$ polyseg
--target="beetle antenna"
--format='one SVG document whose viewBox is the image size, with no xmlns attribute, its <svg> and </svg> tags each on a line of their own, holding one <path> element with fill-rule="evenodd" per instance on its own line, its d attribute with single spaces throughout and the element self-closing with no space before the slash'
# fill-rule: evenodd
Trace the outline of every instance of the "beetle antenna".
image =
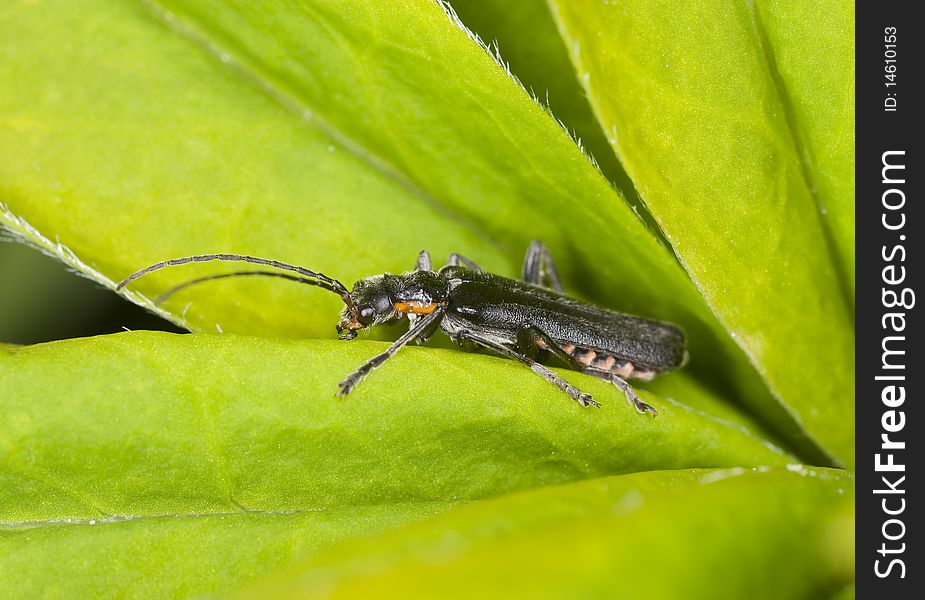
<svg viewBox="0 0 925 600">
<path fill-rule="evenodd" d="M 352 313 L 356 313 L 356 309 L 346 287 L 340 282 L 319 272 L 312 271 L 308 269 L 274 260 L 245 255 L 222 253 L 218 254 L 205 254 L 167 260 L 156 263 L 135 272 L 117 284 L 116 291 L 121 290 L 129 283 L 147 274 L 160 269 L 173 266 L 178 266 L 195 262 L 223 261 L 234 262 L 247 262 L 269 266 L 297 273 L 303 277 L 288 276 L 284 274 L 265 271 L 251 271 L 222 274 L 198 278 L 175 287 L 160 296 L 158 302 L 188 286 L 203 281 L 239 275 L 257 275 L 276 276 L 320 287 L 338 294 Z"/>
<path fill-rule="evenodd" d="M 238 271 L 204 276 L 192 279 L 177 285 L 159 295 L 154 301 L 155 305 L 159 305 L 178 292 L 193 285 L 213 280 L 242 276 L 265 276 L 276 277 L 288 280 L 315 286 L 322 287 L 317 280 L 309 279 L 305 277 L 269 271 L 252 270 L 248 271 Z"/>
</svg>

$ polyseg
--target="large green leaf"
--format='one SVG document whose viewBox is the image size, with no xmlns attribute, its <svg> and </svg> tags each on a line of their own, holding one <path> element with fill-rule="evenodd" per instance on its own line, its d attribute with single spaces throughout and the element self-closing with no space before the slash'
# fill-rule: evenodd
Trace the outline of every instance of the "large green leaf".
<svg viewBox="0 0 925 600">
<path fill-rule="evenodd" d="M 393 533 L 348 543 L 317 555 L 299 567 L 289 569 L 256 592 L 252 597 L 303 598 L 513 598 L 754 598 L 781 599 L 829 597 L 853 581 L 853 477 L 845 472 L 809 469 L 801 466 L 787 469 L 667 471 L 611 477 L 523 493 L 462 508 Z"/>
<path fill-rule="evenodd" d="M 383 346 L 374 342 L 271 340 L 231 335 L 183 335 L 137 332 L 20 347 L 0 347 L 0 553 L 0 563 L 0 588 L 20 598 L 55 589 L 68 596 L 134 596 L 193 595 L 231 589 L 261 571 L 338 540 L 432 514 L 451 505 L 533 487 L 633 471 L 701 466 L 783 465 L 789 458 L 757 437 L 651 395 L 643 395 L 660 409 L 657 420 L 637 414 L 613 387 L 576 373 L 568 376 L 603 403 L 602 409 L 584 409 L 516 362 L 449 350 L 408 348 L 370 376 L 348 399 L 335 399 L 336 381 Z"/>
<path fill-rule="evenodd" d="M 18 83 L 0 88 L 0 197 L 0 221 L 106 286 L 153 260 L 201 252 L 232 251 L 262 255 L 319 269 L 348 282 L 367 274 L 407 269 L 422 246 L 439 258 L 460 250 L 494 271 L 513 275 L 528 239 L 540 238 L 551 247 L 571 288 L 608 306 L 680 323 L 687 331 L 692 359 L 687 369 L 716 394 L 748 404 L 793 446 L 807 454 L 801 431 L 779 405 L 672 256 L 549 115 L 431 0 L 397 4 L 365 1 L 272 3 L 254 11 L 251 3 L 167 1 L 142 5 L 126 0 L 92 0 L 79 4 L 61 1 L 7 4 L 0 8 L 0 80 Z M 168 302 L 162 314 L 197 329 L 295 337 L 332 335 L 336 298 L 280 282 L 228 280 L 194 288 Z M 183 279 L 218 269 L 207 265 L 153 275 L 136 287 L 150 296 Z"/>
<path fill-rule="evenodd" d="M 845 464 L 853 465 L 853 319 L 848 284 L 840 280 L 845 244 L 832 246 L 819 208 L 830 194 L 833 211 L 843 214 L 833 229 L 836 240 L 849 235 L 853 161 L 843 152 L 851 125 L 849 94 L 853 73 L 842 49 L 823 60 L 809 21 L 803 24 L 788 11 L 786 20 L 776 17 L 766 35 L 749 4 L 734 0 L 714 0 L 679 6 L 676 2 L 637 0 L 610 3 L 587 0 L 550 1 L 599 121 L 650 210 L 703 295 L 779 397 L 807 431 Z M 819 9 L 828 38 L 851 12 L 848 2 L 830 2 L 831 9 Z M 824 86 L 816 92 L 810 73 L 831 65 Z M 834 116 L 819 109 L 835 90 L 841 92 Z M 831 134 L 840 142 L 811 141 Z M 819 154 L 821 163 L 803 162 L 811 155 Z M 780 45 L 780 66 L 772 60 Z M 766 11 L 770 18 L 779 13 L 773 6 Z M 803 103 L 807 106 L 795 111 L 787 107 Z M 775 46 L 764 48 L 765 37 Z"/>
</svg>

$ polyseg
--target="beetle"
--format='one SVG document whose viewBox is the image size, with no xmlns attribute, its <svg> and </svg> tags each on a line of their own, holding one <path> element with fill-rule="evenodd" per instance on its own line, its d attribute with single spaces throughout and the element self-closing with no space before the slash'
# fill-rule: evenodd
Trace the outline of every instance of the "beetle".
<svg viewBox="0 0 925 600">
<path fill-rule="evenodd" d="M 520 281 L 487 272 L 465 257 L 453 252 L 444 267 L 434 271 L 428 251 L 420 252 L 413 270 L 399 275 L 385 273 L 358 280 L 350 291 L 339 281 L 316 271 L 274 260 L 238 254 L 206 254 L 166 260 L 136 271 L 118 284 L 116 290 L 155 270 L 196 262 L 217 261 L 247 262 L 287 271 L 249 270 L 210 275 L 189 280 L 166 291 L 155 300 L 159 303 L 180 290 L 205 281 L 238 276 L 274 276 L 319 287 L 337 294 L 345 304 L 336 329 L 342 340 L 354 339 L 360 330 L 407 317 L 410 328 L 382 353 L 372 357 L 339 383 L 338 397 L 348 395 L 363 378 L 410 342 L 422 343 L 439 329 L 466 350 L 483 349 L 524 364 L 583 406 L 601 406 L 589 394 L 582 392 L 541 363 L 552 356 L 570 369 L 608 381 L 618 388 L 639 413 L 657 415 L 657 410 L 639 398 L 625 379 L 649 380 L 659 373 L 684 366 L 688 358 L 683 331 L 675 325 L 608 310 L 566 296 L 549 250 L 540 242 L 533 241 L 526 252 Z"/>
</svg>

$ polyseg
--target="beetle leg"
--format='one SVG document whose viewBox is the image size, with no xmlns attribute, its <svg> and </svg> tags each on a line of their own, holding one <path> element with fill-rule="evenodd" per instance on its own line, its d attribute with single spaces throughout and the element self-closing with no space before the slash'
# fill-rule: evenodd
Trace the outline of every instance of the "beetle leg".
<svg viewBox="0 0 925 600">
<path fill-rule="evenodd" d="M 419 315 L 411 314 L 407 314 L 406 316 L 408 320 L 408 331 L 411 331 L 414 327 L 416 323 L 419 318 Z M 427 340 L 423 335 L 419 337 L 417 337 L 412 341 L 417 345 L 421 345 Z"/>
<path fill-rule="evenodd" d="M 549 369 L 532 359 L 509 347 L 492 340 L 464 330 L 456 336 L 463 341 L 470 341 L 512 359 L 519 361 L 567 394 L 571 398 L 583 406 L 600 406 L 590 395 L 582 392 L 557 375 Z"/>
<path fill-rule="evenodd" d="M 433 328 L 443 316 L 443 309 L 439 308 L 437 310 L 424 316 L 417 321 L 411 329 L 394 342 L 383 352 L 373 357 L 365 362 L 338 385 L 340 389 L 336 395 L 340 397 L 348 395 L 360 381 L 374 369 L 378 367 L 410 341 L 433 332 Z"/>
<path fill-rule="evenodd" d="M 416 271 L 432 271 L 432 263 L 430 253 L 426 250 L 422 250 L 417 257 L 414 269 Z M 408 314 L 409 330 L 413 329 L 415 324 L 418 319 L 418 315 Z M 419 345 L 424 343 L 429 335 L 414 339 L 415 343 Z"/>
<path fill-rule="evenodd" d="M 559 293 L 563 293 L 563 288 L 551 255 L 545 245 L 538 241 L 532 241 L 526 253 L 522 269 L 522 279 L 528 283 L 541 287 L 549 288 Z"/>
<path fill-rule="evenodd" d="M 610 382 L 616 387 L 623 392 L 628 402 L 641 414 L 649 411 L 653 417 L 658 416 L 658 411 L 651 405 L 641 400 L 630 385 L 624 379 L 612 372 L 595 369 L 586 368 L 582 368 L 582 372 Z"/>
<path fill-rule="evenodd" d="M 475 271 L 482 271 L 481 267 L 473 261 L 458 253 L 451 253 L 448 258 L 447 265 L 450 266 L 457 266 L 461 265 Z"/>
<path fill-rule="evenodd" d="M 654 407 L 641 400 L 630 385 L 623 379 L 611 371 L 604 371 L 596 369 L 589 369 L 564 350 L 541 329 L 531 324 L 525 323 L 519 326 L 517 334 L 517 341 L 518 349 L 526 355 L 535 359 L 539 349 L 537 341 L 542 341 L 545 349 L 568 365 L 572 369 L 609 381 L 623 392 L 629 403 L 642 415 L 648 411 L 655 417 L 658 413 Z M 533 356 L 529 352 L 534 352 Z"/>
<path fill-rule="evenodd" d="M 440 325 L 440 320 L 434 320 L 429 327 L 414 338 L 413 342 L 417 345 L 422 345 L 436 332 Z M 423 316 L 409 313 L 407 317 L 409 321 L 409 332 L 413 329 L 418 321 L 423 317 Z"/>
<path fill-rule="evenodd" d="M 648 411 L 655 417 L 658 415 L 658 411 L 652 406 L 641 400 L 630 385 L 622 378 L 615 374 L 611 374 L 610 381 L 619 389 L 623 391 L 628 401 L 641 415 Z"/>
<path fill-rule="evenodd" d="M 432 264 L 430 255 L 427 250 L 422 250 L 419 254 L 417 258 L 415 267 L 414 271 L 432 271 Z"/>
<path fill-rule="evenodd" d="M 538 359 L 541 350 L 546 350 L 574 370 L 580 371 L 586 367 L 572 356 L 562 349 L 560 345 L 551 338 L 541 328 L 529 323 L 522 323 L 517 330 L 517 348 L 526 356 L 533 359 Z"/>
</svg>

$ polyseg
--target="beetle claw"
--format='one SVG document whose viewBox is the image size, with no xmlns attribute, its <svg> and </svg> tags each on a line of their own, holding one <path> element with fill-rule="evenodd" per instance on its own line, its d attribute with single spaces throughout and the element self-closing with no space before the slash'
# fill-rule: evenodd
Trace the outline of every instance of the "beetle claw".
<svg viewBox="0 0 925 600">
<path fill-rule="evenodd" d="M 348 378 L 338 384 L 339 389 L 335 396 L 339 397 L 343 397 L 349 394 L 357 383 L 350 378 Z"/>
<path fill-rule="evenodd" d="M 651 413 L 653 418 L 657 417 L 658 411 L 651 405 L 641 400 L 636 396 L 632 401 L 635 409 L 641 414 L 645 414 L 647 412 Z"/>
<path fill-rule="evenodd" d="M 600 404 L 594 400 L 590 394 L 584 393 L 578 394 L 577 400 L 581 406 L 585 407 L 594 406 L 599 408 Z"/>
</svg>

